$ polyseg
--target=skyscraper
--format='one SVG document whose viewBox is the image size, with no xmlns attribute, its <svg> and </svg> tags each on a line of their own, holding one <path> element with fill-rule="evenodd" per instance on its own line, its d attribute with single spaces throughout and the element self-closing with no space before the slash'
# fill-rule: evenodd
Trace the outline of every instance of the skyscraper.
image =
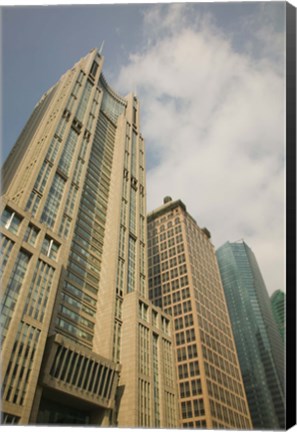
<svg viewBox="0 0 297 432">
<path fill-rule="evenodd" d="M 166 197 L 162 206 L 148 214 L 149 295 L 154 303 L 172 316 L 174 320 L 175 355 L 178 379 L 180 408 L 182 419 L 182 427 L 244 429 L 251 429 L 252 425 L 241 375 L 230 322 L 214 249 L 210 239 L 210 233 L 206 228 L 201 229 L 187 211 L 182 201 L 172 201 L 170 197 Z"/>
<path fill-rule="evenodd" d="M 283 341 L 285 340 L 285 294 L 284 292 L 280 290 L 276 290 L 272 295 L 270 298 L 271 302 L 272 309 L 273 315 L 277 325 Z"/>
<path fill-rule="evenodd" d="M 254 254 L 244 241 L 232 243 L 227 242 L 217 250 L 218 261 L 227 302 L 244 383 L 253 423 L 256 429 L 279 429 L 285 427 L 284 390 L 284 347 L 273 317 L 268 293 Z"/>
<path fill-rule="evenodd" d="M 103 58 L 96 49 L 73 66 L 39 101 L 3 167 L 1 214 L 1 257 L 2 397 L 2 422 L 20 424 L 50 423 L 161 427 L 177 426 L 176 383 L 173 364 L 170 317 L 152 305 L 148 299 L 146 247 L 145 156 L 144 142 L 139 130 L 139 103 L 133 93 L 124 98 L 117 95 L 107 83 L 102 73 Z"/>
</svg>

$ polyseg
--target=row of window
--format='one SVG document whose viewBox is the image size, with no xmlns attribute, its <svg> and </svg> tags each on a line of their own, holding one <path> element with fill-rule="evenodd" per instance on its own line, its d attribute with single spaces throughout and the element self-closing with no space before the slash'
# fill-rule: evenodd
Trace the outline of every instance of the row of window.
<svg viewBox="0 0 297 432">
<path fill-rule="evenodd" d="M 242 397 L 244 397 L 243 389 L 241 383 L 231 377 L 231 376 L 227 375 L 217 367 L 216 367 L 209 363 L 206 356 L 205 350 L 203 350 L 204 352 L 203 351 L 204 358 L 208 361 L 205 361 L 205 368 L 206 376 L 213 379 L 216 382 L 226 387 L 238 395 Z M 204 348 L 202 345 L 202 349 Z"/>
<path fill-rule="evenodd" d="M 182 419 L 183 418 L 184 419 L 203 416 L 205 415 L 204 403 L 203 399 L 193 399 L 195 400 L 181 402 Z"/>
<path fill-rule="evenodd" d="M 148 261 L 148 264 L 150 272 L 149 271 L 149 276 L 156 275 L 169 269 L 170 268 L 176 267 L 178 264 L 182 264 L 186 262 L 186 258 L 184 253 L 182 253 L 182 254 L 172 258 L 169 260 L 163 261 L 160 265 L 160 260 L 156 260 L 157 255 L 152 259 L 151 257 Z M 157 264 L 153 266 L 153 264 Z"/>
<path fill-rule="evenodd" d="M 169 249 L 170 250 L 159 251 L 159 249 L 156 245 L 148 250 L 148 256 L 151 257 L 152 255 L 156 255 L 153 258 L 153 263 L 156 264 L 160 263 L 162 261 L 166 260 L 175 256 L 185 251 L 184 246 L 184 245 L 185 244 L 181 243 L 175 247 L 175 246 Z"/>
<path fill-rule="evenodd" d="M 241 413 L 248 414 L 247 406 L 244 399 L 239 397 L 231 391 L 218 383 L 211 380 L 207 379 L 207 385 L 208 391 L 210 396 L 218 401 L 220 401 L 232 408 L 233 410 L 237 410 Z"/>
<path fill-rule="evenodd" d="M 176 344 L 177 346 L 185 344 L 190 342 L 194 342 L 196 338 L 195 337 L 195 332 L 194 328 L 191 328 L 191 329 L 177 333 L 175 333 L 175 338 Z"/>
<path fill-rule="evenodd" d="M 178 377 L 181 381 L 181 379 L 185 379 L 191 377 L 197 377 L 200 375 L 200 371 L 199 364 L 197 360 L 193 361 L 192 361 L 178 365 Z"/>
<path fill-rule="evenodd" d="M 191 428 L 206 429 L 206 425 L 207 426 L 206 420 L 195 420 L 197 421 L 184 422 L 182 423 L 182 427 L 185 428 Z M 223 426 L 223 425 L 219 424 L 217 425 L 222 427 L 217 427 L 223 429 Z"/>
<path fill-rule="evenodd" d="M 246 418 L 234 411 L 219 403 L 215 401 L 213 401 L 210 397 L 210 404 L 211 414 L 220 421 L 222 421 L 229 425 L 233 428 L 244 429 L 248 429 L 250 426 Z"/>
<path fill-rule="evenodd" d="M 181 398 L 185 398 L 193 396 L 197 396 L 202 394 L 202 391 L 201 380 L 199 379 L 189 381 L 189 380 L 179 383 L 179 393 Z"/>
<path fill-rule="evenodd" d="M 19 405 L 23 406 L 28 387 L 29 379 L 33 368 L 35 355 L 40 335 L 40 330 L 20 321 L 15 339 L 11 342 L 13 347 L 7 369 L 3 376 L 4 378 L 2 384 L 2 394 L 3 400 Z M 23 361 L 19 361 L 21 357 Z"/>
<path fill-rule="evenodd" d="M 4 271 L 14 245 L 14 243 L 12 240 L 1 234 L 0 235 L 0 277 L 1 277 Z"/>
<path fill-rule="evenodd" d="M 177 348 L 177 361 L 180 362 L 190 359 L 196 358 L 198 355 L 197 349 L 197 345 L 195 344 L 191 344 L 193 345 L 188 345 L 185 347 Z"/>
<path fill-rule="evenodd" d="M 233 340 L 231 327 L 229 323 L 227 309 L 223 312 L 209 302 L 203 304 L 202 302 L 196 300 L 196 307 L 200 317 L 201 317 L 201 325 L 211 334 L 215 337 L 217 333 L 221 333 L 219 339 L 223 341 L 227 345 L 232 345 Z M 203 300 L 206 300 L 204 296 Z M 214 325 L 215 329 L 212 327 Z"/>
<path fill-rule="evenodd" d="M 166 216 L 164 216 L 160 219 L 156 219 L 152 222 L 148 224 L 148 237 L 150 238 L 156 236 L 160 232 L 162 232 L 173 227 L 174 223 L 176 225 L 180 224 L 180 218 L 176 216 L 174 220 L 175 221 L 171 220 L 165 225 L 164 221 L 165 223 L 166 218 L 170 219 L 172 218 L 172 214 L 170 213 Z M 161 224 L 157 229 L 155 225 L 159 225 L 161 222 Z M 178 212 L 178 209 L 175 209 L 176 212 Z"/>
<path fill-rule="evenodd" d="M 178 234 L 174 239 L 174 237 L 166 241 L 166 240 L 159 244 L 148 248 L 148 255 L 150 256 L 158 254 L 158 253 L 166 250 L 171 248 L 176 245 L 183 242 L 183 239 L 182 234 Z"/>
<path fill-rule="evenodd" d="M 148 246 L 149 248 L 158 244 L 167 239 L 169 240 L 170 239 L 176 234 L 180 234 L 182 232 L 182 228 L 181 225 L 179 225 L 174 228 L 170 228 L 167 232 L 163 232 L 158 236 L 156 235 L 152 237 L 152 235 L 148 241 Z"/>
<path fill-rule="evenodd" d="M 58 320 L 57 325 L 63 330 L 71 334 L 73 339 L 79 338 L 87 342 L 92 342 L 94 322 L 87 319 L 87 317 L 94 317 L 94 310 L 85 303 L 96 306 L 96 300 L 90 295 L 98 293 L 101 264 L 101 256 L 103 248 L 106 215 L 110 181 L 112 159 L 115 136 L 115 128 L 105 116 L 100 116 L 95 133 L 93 144 L 87 170 L 77 221 L 75 228 L 67 274 L 68 278 L 65 282 L 63 297 L 65 302 Z M 80 115 L 83 115 L 87 101 L 87 97 L 80 107 Z M 65 294 L 70 289 L 72 296 Z M 80 316 L 80 311 L 84 312 L 84 317 Z M 71 305 L 71 310 L 64 305 Z M 92 108 L 96 109 L 94 103 Z"/>
<path fill-rule="evenodd" d="M 170 306 L 174 303 L 177 303 L 188 298 L 190 294 L 189 288 L 184 288 L 174 292 L 172 294 L 165 295 L 163 290 L 163 295 L 162 297 L 161 287 L 157 287 L 157 288 L 149 290 L 149 298 L 154 302 L 159 299 L 162 300 L 162 305 L 166 308 L 169 304 Z M 175 305 L 174 307 L 174 315 L 176 315 L 180 314 L 180 313 L 179 309 L 175 309 Z M 190 305 L 184 306 L 184 307 L 188 309 L 189 312 L 191 309 Z M 187 285 L 186 281 L 182 282 L 181 281 L 181 286 Z"/>
</svg>

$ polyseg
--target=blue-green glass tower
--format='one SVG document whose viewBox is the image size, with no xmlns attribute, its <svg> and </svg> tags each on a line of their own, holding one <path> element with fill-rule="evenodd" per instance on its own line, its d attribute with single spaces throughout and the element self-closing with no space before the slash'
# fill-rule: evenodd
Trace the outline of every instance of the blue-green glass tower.
<svg viewBox="0 0 297 432">
<path fill-rule="evenodd" d="M 243 379 L 253 424 L 255 429 L 285 429 L 284 364 L 284 347 L 276 324 L 273 315 L 269 296 L 254 254 L 244 241 L 232 243 L 227 242 L 217 250 L 217 257 L 231 321 Z"/>
</svg>

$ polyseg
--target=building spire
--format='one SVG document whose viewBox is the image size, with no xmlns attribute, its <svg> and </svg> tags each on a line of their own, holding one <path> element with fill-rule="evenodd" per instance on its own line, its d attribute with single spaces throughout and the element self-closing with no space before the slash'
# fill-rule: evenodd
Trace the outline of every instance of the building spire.
<svg viewBox="0 0 297 432">
<path fill-rule="evenodd" d="M 105 41 L 106 40 L 103 40 L 99 49 L 99 54 L 102 54 L 103 48 Z"/>
</svg>

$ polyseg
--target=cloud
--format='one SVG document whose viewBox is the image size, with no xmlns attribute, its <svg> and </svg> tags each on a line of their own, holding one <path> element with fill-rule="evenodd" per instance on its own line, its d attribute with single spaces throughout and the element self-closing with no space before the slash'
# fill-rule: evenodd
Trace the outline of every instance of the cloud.
<svg viewBox="0 0 297 432">
<path fill-rule="evenodd" d="M 262 28 L 257 16 L 248 15 L 245 24 L 241 18 L 242 29 L 249 25 L 254 31 L 240 51 L 233 46 L 236 33 L 228 34 L 216 25 L 211 14 L 193 14 L 192 5 L 175 4 L 170 6 L 160 5 L 150 9 L 144 17 L 144 32 L 147 42 L 143 50 L 130 56 L 128 64 L 122 68 L 116 86 L 126 91 L 136 87 L 141 104 L 142 131 L 146 141 L 148 168 L 147 177 L 148 211 L 160 206 L 164 196 L 170 195 L 175 199 L 182 199 L 200 226 L 207 226 L 212 233 L 214 243 L 217 248 L 226 241 L 235 241 L 242 237 L 254 251 L 259 262 L 269 291 L 284 287 L 284 166 L 284 78 L 281 60 L 282 33 L 274 30 L 273 19 L 268 17 Z M 274 43 L 268 50 L 267 33 Z"/>
</svg>

